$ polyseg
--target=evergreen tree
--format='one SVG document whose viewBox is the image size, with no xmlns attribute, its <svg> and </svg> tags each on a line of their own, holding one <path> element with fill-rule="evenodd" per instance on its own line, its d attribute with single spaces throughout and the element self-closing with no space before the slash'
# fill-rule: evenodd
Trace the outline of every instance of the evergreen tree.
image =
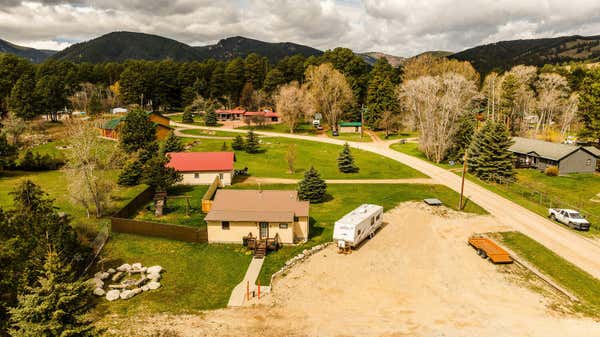
<svg viewBox="0 0 600 337">
<path fill-rule="evenodd" d="M 229 62 L 225 69 L 225 78 L 227 85 L 228 92 L 230 96 L 234 102 L 239 103 L 240 93 L 245 82 L 244 77 L 244 61 L 239 57 L 234 59 Z"/>
<path fill-rule="evenodd" d="M 238 134 L 238 136 L 237 134 L 232 142 L 231 147 L 234 150 L 242 150 L 245 148 L 245 144 L 244 140 L 242 136 Z"/>
<path fill-rule="evenodd" d="M 225 66 L 222 62 L 217 64 L 212 72 L 210 80 L 210 85 L 209 89 L 210 97 L 216 99 L 220 99 L 225 93 L 225 88 L 226 90 L 225 83 L 226 83 L 225 76 Z"/>
<path fill-rule="evenodd" d="M 188 124 L 192 124 L 194 123 L 193 114 L 191 109 L 186 108 L 183 113 L 182 118 L 182 122 Z"/>
<path fill-rule="evenodd" d="M 89 115 L 96 115 L 102 112 L 102 104 L 100 94 L 99 92 L 93 92 L 86 108 Z"/>
<path fill-rule="evenodd" d="M 207 109 L 205 117 L 205 125 L 208 126 L 217 126 L 217 117 L 214 106 L 210 105 Z"/>
<path fill-rule="evenodd" d="M 248 153 L 252 154 L 257 153 L 260 151 L 259 144 L 259 139 L 257 135 L 251 130 L 249 130 L 246 137 L 245 146 L 245 151 Z"/>
<path fill-rule="evenodd" d="M 298 192 L 299 198 L 306 201 L 310 201 L 312 203 L 319 203 L 323 201 L 325 197 L 327 186 L 324 180 L 320 176 L 318 172 L 315 168 L 311 166 L 310 169 L 305 172 L 303 179 L 299 182 Z"/>
<path fill-rule="evenodd" d="M 144 111 L 137 109 L 138 110 L 133 110 L 127 114 L 123 125 L 120 131 L 120 142 L 121 146 L 126 152 L 131 153 L 144 148 L 155 141 L 156 133 L 155 126 Z"/>
<path fill-rule="evenodd" d="M 598 144 L 600 143 L 600 69 L 595 68 L 589 71 L 589 73 L 582 82 L 580 91 L 579 108 L 582 122 L 584 126 L 580 132 L 580 136 L 587 138 Z"/>
<path fill-rule="evenodd" d="M 337 159 L 338 167 L 339 171 L 343 173 L 355 173 L 359 171 L 359 168 L 355 165 L 353 156 L 352 155 L 348 143 L 345 143 L 342 150 L 339 155 Z"/>
<path fill-rule="evenodd" d="M 183 179 L 182 175 L 175 170 L 174 168 L 165 166 L 168 164 L 169 160 L 168 156 L 158 154 L 145 163 L 141 181 L 150 187 L 154 192 L 166 192 L 168 188 Z"/>
<path fill-rule="evenodd" d="M 42 77 L 37 81 L 35 89 L 35 94 L 39 111 L 48 115 L 52 121 L 58 121 L 57 111 L 58 111 L 64 108 L 68 105 L 67 96 L 67 91 L 64 84 L 59 76 L 53 75 L 47 75 Z"/>
<path fill-rule="evenodd" d="M 15 84 L 13 87 L 8 101 L 9 105 L 9 110 L 13 112 L 18 117 L 26 120 L 30 120 L 36 116 L 36 103 L 34 74 L 30 73 L 25 73 Z"/>
<path fill-rule="evenodd" d="M 389 111 L 397 113 L 399 106 L 392 79 L 395 73 L 394 70 L 385 58 L 381 58 L 377 60 L 371 75 L 372 77 L 368 84 L 367 93 L 367 112 L 364 117 L 365 123 L 369 128 L 378 128 L 384 112 Z"/>
<path fill-rule="evenodd" d="M 447 155 L 447 159 L 453 161 L 462 163 L 465 151 L 469 146 L 476 130 L 476 124 L 474 120 L 472 115 L 466 114 L 460 118 L 458 128 L 452 136 L 452 147 L 448 151 Z"/>
<path fill-rule="evenodd" d="M 143 164 L 139 158 L 128 161 L 124 166 L 121 171 L 119 175 L 117 183 L 122 186 L 134 186 L 139 184 L 141 179 L 143 168 Z"/>
<path fill-rule="evenodd" d="M 66 336 L 97 336 L 100 332 L 95 329 L 91 322 L 84 317 L 92 306 L 91 290 L 88 285 L 80 281 L 73 281 L 74 277 L 68 265 L 64 265 L 56 253 L 50 251 L 47 255 L 43 270 L 43 275 L 39 279 L 37 285 L 33 287 L 24 295 L 19 296 L 17 306 L 10 310 L 12 325 L 11 335 L 16 337 L 53 336 L 59 337 Z"/>
<path fill-rule="evenodd" d="M 274 91 L 278 86 L 286 82 L 283 74 L 279 69 L 275 68 L 272 68 L 267 74 L 264 83 L 263 87 L 266 92 L 270 93 Z"/>
<path fill-rule="evenodd" d="M 515 123 L 518 113 L 516 110 L 517 108 L 517 92 L 519 88 L 519 82 L 517 78 L 514 74 L 510 73 L 506 75 L 502 83 L 501 106 L 500 108 L 504 118 L 504 122 L 508 125 L 510 129 L 510 133 L 514 135 L 517 127 Z"/>
<path fill-rule="evenodd" d="M 16 147 L 8 143 L 5 133 L 0 133 L 0 173 L 4 168 L 12 166 L 12 165 L 17 154 L 17 150 Z"/>
<path fill-rule="evenodd" d="M 179 138 L 175 135 L 173 131 L 172 130 L 169 134 L 162 147 L 162 151 L 160 151 L 164 154 L 171 152 L 180 152 L 184 151 L 184 147 Z"/>
<path fill-rule="evenodd" d="M 469 147 L 467 160 L 469 171 L 470 172 L 483 180 L 501 183 L 514 181 L 513 155 L 508 149 L 513 143 L 512 139 L 503 123 L 498 123 L 490 121 L 486 123 L 482 129 L 476 133 Z"/>
</svg>

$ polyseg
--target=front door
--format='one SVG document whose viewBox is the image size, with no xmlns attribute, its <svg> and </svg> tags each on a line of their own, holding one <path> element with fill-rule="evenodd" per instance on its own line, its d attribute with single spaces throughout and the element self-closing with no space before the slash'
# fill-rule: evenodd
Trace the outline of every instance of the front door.
<svg viewBox="0 0 600 337">
<path fill-rule="evenodd" d="M 264 239 L 268 238 L 269 235 L 268 230 L 269 226 L 268 222 L 261 222 L 259 223 L 260 229 L 260 239 Z"/>
</svg>

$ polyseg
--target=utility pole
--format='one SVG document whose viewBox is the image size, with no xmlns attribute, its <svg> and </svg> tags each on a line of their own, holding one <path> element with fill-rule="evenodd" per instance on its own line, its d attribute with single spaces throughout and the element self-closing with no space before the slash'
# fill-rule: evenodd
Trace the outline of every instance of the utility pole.
<svg viewBox="0 0 600 337">
<path fill-rule="evenodd" d="M 363 138 L 364 126 L 364 113 L 367 108 L 363 105 L 361 107 L 361 138 Z"/>
<path fill-rule="evenodd" d="M 463 158 L 463 168 L 461 178 L 461 188 L 459 206 L 459 210 L 462 210 L 464 206 L 463 202 L 464 194 L 464 189 L 465 177 L 467 169 L 467 158 L 468 148 L 466 148 L 465 151 Z"/>
</svg>

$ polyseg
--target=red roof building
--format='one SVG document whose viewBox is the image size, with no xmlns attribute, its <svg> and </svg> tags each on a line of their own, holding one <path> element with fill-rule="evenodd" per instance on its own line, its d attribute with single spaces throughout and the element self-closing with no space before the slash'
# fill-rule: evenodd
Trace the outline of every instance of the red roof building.
<svg viewBox="0 0 600 337">
<path fill-rule="evenodd" d="M 230 185 L 233 176 L 235 157 L 234 152 L 172 152 L 167 154 L 171 161 L 165 166 L 171 167 L 182 174 L 183 177 L 182 184 L 195 185 L 211 185 L 218 175 L 222 186 Z"/>
</svg>

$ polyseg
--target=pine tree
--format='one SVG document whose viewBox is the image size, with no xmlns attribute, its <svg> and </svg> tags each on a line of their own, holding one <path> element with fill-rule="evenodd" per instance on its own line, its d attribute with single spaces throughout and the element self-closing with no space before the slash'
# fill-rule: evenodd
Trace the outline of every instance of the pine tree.
<svg viewBox="0 0 600 337">
<path fill-rule="evenodd" d="M 161 152 L 164 154 L 171 152 L 180 152 L 184 151 L 184 147 L 179 138 L 175 135 L 173 131 L 171 131 L 168 136 L 163 145 Z"/>
<path fill-rule="evenodd" d="M 590 70 L 582 82 L 580 91 L 579 106 L 580 115 L 583 126 L 580 131 L 580 136 L 587 138 L 591 141 L 600 144 L 600 69 L 595 68 Z"/>
<path fill-rule="evenodd" d="M 343 173 L 355 173 L 359 171 L 359 168 L 355 165 L 353 156 L 352 155 L 348 143 L 345 143 L 342 150 L 339 155 L 337 159 L 338 167 L 339 171 Z"/>
<path fill-rule="evenodd" d="M 35 89 L 35 85 L 34 74 L 26 73 L 20 77 L 12 88 L 8 102 L 9 108 L 17 117 L 27 120 L 34 118 L 36 114 L 36 97 L 34 93 Z"/>
<path fill-rule="evenodd" d="M 143 167 L 143 163 L 138 159 L 134 159 L 136 160 L 129 161 L 125 164 L 120 173 L 118 179 L 117 183 L 122 186 L 134 186 L 139 184 L 141 178 Z"/>
<path fill-rule="evenodd" d="M 22 337 L 47 336 L 96 336 L 100 333 L 85 316 L 92 306 L 91 292 L 88 285 L 80 281 L 73 281 L 73 276 L 68 265 L 63 264 L 58 255 L 51 251 L 47 256 L 42 275 L 38 280 L 39 284 L 29 289 L 28 293 L 18 297 L 18 305 L 10 310 L 12 326 L 11 336 Z"/>
<path fill-rule="evenodd" d="M 186 108 L 183 113 L 182 118 L 182 122 L 188 124 L 192 124 L 194 123 L 193 114 L 191 110 Z"/>
<path fill-rule="evenodd" d="M 231 147 L 234 150 L 242 150 L 245 148 L 245 144 L 244 140 L 242 136 L 238 134 L 238 136 L 237 134 L 232 142 Z"/>
<path fill-rule="evenodd" d="M 475 135 L 469 147 L 468 158 L 467 157 L 469 171 L 483 180 L 501 183 L 510 182 L 514 181 L 513 156 L 508 149 L 513 143 L 507 130 L 503 123 L 496 123 L 490 121 Z"/>
<path fill-rule="evenodd" d="M 447 159 L 453 161 L 462 163 L 465 151 L 469 146 L 476 130 L 475 122 L 472 116 L 468 114 L 461 117 L 459 121 L 459 125 L 452 137 L 452 147 L 448 150 L 447 155 Z"/>
<path fill-rule="evenodd" d="M 259 144 L 259 139 L 257 135 L 251 130 L 249 130 L 246 137 L 245 147 L 245 151 L 248 153 L 252 154 L 257 153 L 260 151 Z"/>
<path fill-rule="evenodd" d="M 120 135 L 120 145 L 126 152 L 131 153 L 144 148 L 155 141 L 156 134 L 154 123 L 150 120 L 145 112 L 141 110 L 134 110 L 129 112 L 124 121 L 124 124 L 121 128 Z"/>
<path fill-rule="evenodd" d="M 298 192 L 299 198 L 303 200 L 309 201 L 312 203 L 319 203 L 323 201 L 325 197 L 327 186 L 324 180 L 320 176 L 318 172 L 315 168 L 311 166 L 310 169 L 305 172 L 303 179 L 299 182 Z"/>
<path fill-rule="evenodd" d="M 100 94 L 101 93 L 95 92 L 91 94 L 91 97 L 86 108 L 89 115 L 96 115 L 102 112 L 102 104 Z"/>
<path fill-rule="evenodd" d="M 141 181 L 150 187 L 154 192 L 166 192 L 168 188 L 183 179 L 182 175 L 175 170 L 174 168 L 165 166 L 169 161 L 169 157 L 159 154 L 147 161 L 144 166 Z"/>
<path fill-rule="evenodd" d="M 205 117 L 205 122 L 206 126 L 216 126 L 217 124 L 217 117 L 214 106 L 209 106 L 211 107 L 208 107 Z"/>
</svg>

